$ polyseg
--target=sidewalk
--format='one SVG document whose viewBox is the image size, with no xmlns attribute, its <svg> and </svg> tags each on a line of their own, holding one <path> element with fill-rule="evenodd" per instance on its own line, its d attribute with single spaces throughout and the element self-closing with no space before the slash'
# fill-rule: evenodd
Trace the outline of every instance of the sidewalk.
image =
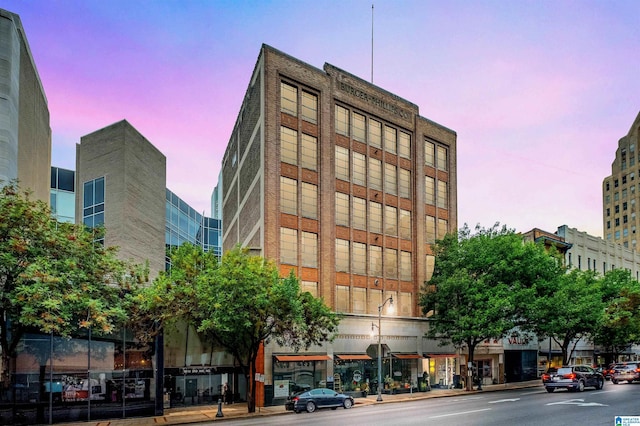
<svg viewBox="0 0 640 426">
<path fill-rule="evenodd" d="M 256 413 L 247 413 L 247 403 L 236 403 L 228 405 L 221 405 L 223 417 L 216 417 L 218 410 L 218 404 L 166 409 L 163 416 L 120 419 L 109 419 L 89 422 L 63 423 L 59 425 L 74 426 L 135 426 L 170 425 L 190 424 L 202 422 L 222 421 L 226 419 L 279 415 L 290 413 L 285 410 L 284 405 L 263 407 L 256 407 Z M 475 390 L 469 391 L 462 389 L 433 389 L 428 392 L 420 392 L 409 394 L 383 395 L 383 402 L 376 402 L 377 395 L 370 395 L 366 398 L 356 398 L 354 408 L 360 407 L 372 404 L 396 403 L 406 401 L 418 400 L 443 397 L 467 395 L 473 393 L 492 392 L 505 390 L 538 387 L 542 386 L 540 379 L 533 381 L 483 386 L 482 391 Z"/>
</svg>

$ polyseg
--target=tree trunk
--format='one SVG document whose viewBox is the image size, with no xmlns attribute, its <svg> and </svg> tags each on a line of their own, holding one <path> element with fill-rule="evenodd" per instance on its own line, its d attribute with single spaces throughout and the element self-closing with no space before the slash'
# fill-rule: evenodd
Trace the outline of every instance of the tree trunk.
<svg viewBox="0 0 640 426">
<path fill-rule="evenodd" d="M 256 361 L 255 358 L 250 361 L 250 372 L 246 379 L 247 379 L 248 398 L 247 399 L 248 413 L 254 413 L 256 409 L 256 404 L 255 402 L 256 396 L 255 373 L 256 368 L 255 363 Z"/>
<path fill-rule="evenodd" d="M 473 370 L 470 370 L 469 369 L 468 365 L 473 363 L 474 357 L 475 345 L 468 345 L 469 354 L 469 358 L 467 362 L 467 377 L 465 378 L 466 388 L 467 391 L 472 391 L 473 389 L 473 375 L 470 376 L 469 371 L 473 374 Z"/>
</svg>

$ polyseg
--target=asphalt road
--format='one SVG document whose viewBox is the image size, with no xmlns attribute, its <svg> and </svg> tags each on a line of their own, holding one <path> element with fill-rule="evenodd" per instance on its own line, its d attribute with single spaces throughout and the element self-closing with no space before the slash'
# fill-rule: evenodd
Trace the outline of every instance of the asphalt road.
<svg viewBox="0 0 640 426">
<path fill-rule="evenodd" d="M 550 395 L 542 388 L 535 388 L 436 398 L 415 401 L 369 405 L 350 409 L 320 410 L 314 413 L 290 413 L 250 419 L 225 420 L 224 425 L 291 425 L 295 424 L 312 425 L 350 426 L 393 425 L 472 425 L 503 426 L 526 425 L 564 426 L 569 425 L 589 426 L 594 425 L 615 425 L 615 416 L 640 416 L 640 384 L 623 384 L 615 385 L 607 382 L 602 390 L 588 389 L 581 393 L 558 390 Z"/>
</svg>

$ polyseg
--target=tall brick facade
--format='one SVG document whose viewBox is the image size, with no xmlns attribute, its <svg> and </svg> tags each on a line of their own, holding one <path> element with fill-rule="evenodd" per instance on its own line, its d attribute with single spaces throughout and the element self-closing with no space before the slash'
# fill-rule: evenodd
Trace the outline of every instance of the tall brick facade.
<svg viewBox="0 0 640 426">
<path fill-rule="evenodd" d="M 432 344 L 423 340 L 426 324 L 418 308 L 418 296 L 422 283 L 429 279 L 433 264 L 429 245 L 435 238 L 457 229 L 457 205 L 456 132 L 421 116 L 417 105 L 329 64 L 319 69 L 263 44 L 223 160 L 223 246 L 226 250 L 240 243 L 277 262 L 284 277 L 293 269 L 306 289 L 322 299 L 335 310 L 346 314 L 338 337 L 332 344 L 310 350 L 331 355 L 338 352 L 365 353 L 372 341 L 360 337 L 371 329 L 371 315 L 377 316 L 377 307 L 385 298 L 392 297 L 399 312 L 389 317 L 383 338 L 392 351 L 422 353 Z M 265 386 L 273 386 L 273 362 L 275 354 L 288 351 L 273 345 L 265 347 Z"/>
</svg>

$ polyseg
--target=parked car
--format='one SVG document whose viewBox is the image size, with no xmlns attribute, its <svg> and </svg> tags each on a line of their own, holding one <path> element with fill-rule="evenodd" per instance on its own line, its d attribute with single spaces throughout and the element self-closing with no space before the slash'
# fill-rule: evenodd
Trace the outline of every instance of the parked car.
<svg viewBox="0 0 640 426">
<path fill-rule="evenodd" d="M 605 380 L 611 380 L 613 373 L 613 369 L 615 365 L 615 363 L 611 363 L 607 365 L 603 365 L 602 369 L 602 373 L 605 378 Z"/>
<path fill-rule="evenodd" d="M 634 381 L 640 381 L 640 364 L 636 362 L 626 362 L 624 363 L 618 363 L 614 365 L 613 370 L 613 374 L 611 380 L 613 384 L 617 384 L 622 381 L 626 381 L 631 384 Z"/>
<path fill-rule="evenodd" d="M 585 387 L 593 387 L 596 389 L 602 389 L 605 381 L 604 376 L 591 367 L 586 365 L 571 365 L 558 368 L 550 368 L 547 372 L 542 375 L 542 380 L 546 390 L 550 393 L 555 391 L 558 388 L 564 388 L 570 391 L 583 391 Z"/>
<path fill-rule="evenodd" d="M 334 409 L 341 407 L 348 409 L 353 406 L 354 401 L 352 396 L 339 393 L 327 388 L 318 388 L 303 392 L 290 396 L 285 404 L 286 411 L 293 411 L 299 413 L 304 410 L 310 413 L 315 411 L 320 408 L 330 408 Z"/>
</svg>

